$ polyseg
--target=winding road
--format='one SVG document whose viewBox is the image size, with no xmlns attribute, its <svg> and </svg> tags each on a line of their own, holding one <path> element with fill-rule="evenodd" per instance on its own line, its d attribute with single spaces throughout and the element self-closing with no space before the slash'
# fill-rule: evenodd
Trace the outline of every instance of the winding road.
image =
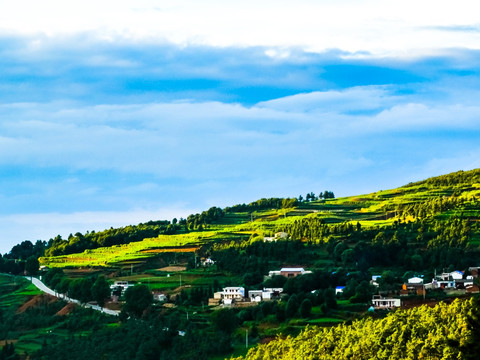
<svg viewBox="0 0 480 360">
<path fill-rule="evenodd" d="M 99 311 L 109 315 L 118 316 L 120 312 L 113 310 L 101 307 L 97 305 L 88 304 L 81 304 L 79 300 L 73 299 L 68 297 L 63 294 L 58 293 L 46 286 L 43 282 L 38 279 L 34 277 L 28 277 L 24 277 L 29 280 L 41 291 L 71 303 L 74 303 L 87 308 L 91 308 L 97 311 Z"/>
</svg>

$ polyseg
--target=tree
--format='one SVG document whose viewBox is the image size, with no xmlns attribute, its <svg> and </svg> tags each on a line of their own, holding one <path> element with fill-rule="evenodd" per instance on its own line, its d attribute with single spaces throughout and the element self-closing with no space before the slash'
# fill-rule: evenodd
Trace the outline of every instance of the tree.
<svg viewBox="0 0 480 360">
<path fill-rule="evenodd" d="M 335 294 L 335 290 L 333 288 L 329 288 L 324 291 L 325 306 L 326 305 L 329 309 L 336 309 L 337 307 L 337 303 Z"/>
<path fill-rule="evenodd" d="M 68 286 L 68 296 L 74 299 L 78 300 L 82 303 L 86 303 L 92 299 L 92 295 L 91 291 L 93 284 L 91 278 L 79 278 L 81 279 L 76 279 L 70 282 Z"/>
<path fill-rule="evenodd" d="M 355 260 L 355 254 L 354 250 L 349 248 L 349 249 L 344 250 L 341 255 L 341 258 L 344 266 L 346 266 L 352 264 Z"/>
<path fill-rule="evenodd" d="M 291 295 L 287 303 L 285 311 L 285 314 L 287 318 L 291 318 L 295 316 L 298 310 L 298 302 L 297 297 L 294 293 L 293 295 Z"/>
<path fill-rule="evenodd" d="M 29 257 L 28 257 L 26 261 L 25 268 L 26 272 L 31 276 L 34 276 L 38 273 L 39 269 L 39 262 L 37 257 L 33 255 Z"/>
<path fill-rule="evenodd" d="M 232 309 L 220 309 L 222 310 L 215 311 L 212 315 L 212 320 L 214 325 L 218 330 L 231 335 L 236 328 L 238 323 L 235 313 Z"/>
<path fill-rule="evenodd" d="M 128 288 L 125 293 L 125 305 L 124 309 L 130 314 L 132 314 L 135 316 L 140 317 L 147 308 L 152 304 L 153 300 L 153 296 L 150 291 L 146 285 L 137 285 Z"/>
<path fill-rule="evenodd" d="M 97 302 L 99 306 L 103 307 L 105 303 L 105 300 L 109 298 L 111 293 L 109 284 L 105 278 L 104 276 L 99 276 L 94 283 L 91 290 L 93 299 Z"/>
<path fill-rule="evenodd" d="M 307 318 L 311 316 L 312 303 L 309 299 L 305 299 L 301 304 L 300 309 L 300 313 L 303 318 Z"/>
</svg>

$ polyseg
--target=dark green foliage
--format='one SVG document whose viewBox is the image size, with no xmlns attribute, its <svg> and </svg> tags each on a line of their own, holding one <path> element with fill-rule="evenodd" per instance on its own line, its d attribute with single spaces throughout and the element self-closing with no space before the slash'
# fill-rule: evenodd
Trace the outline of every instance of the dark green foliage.
<svg viewBox="0 0 480 360">
<path fill-rule="evenodd" d="M 34 255 L 28 257 L 25 264 L 25 269 L 28 275 L 33 276 L 37 275 L 39 271 L 39 266 L 40 266 L 38 258 Z"/>
<path fill-rule="evenodd" d="M 378 290 L 373 286 L 372 286 L 365 280 L 358 284 L 355 289 L 355 294 L 349 299 L 353 303 L 365 303 L 369 302 L 372 298 L 372 295 Z"/>
<path fill-rule="evenodd" d="M 324 302 L 326 306 L 330 309 L 336 309 L 337 307 L 337 302 L 335 294 L 335 290 L 333 288 L 329 288 L 324 291 Z"/>
<path fill-rule="evenodd" d="M 287 303 L 285 310 L 285 315 L 288 319 L 289 318 L 295 317 L 299 309 L 299 305 L 297 297 L 294 293 L 293 295 L 291 295 Z"/>
<path fill-rule="evenodd" d="M 128 288 L 125 293 L 125 301 L 124 310 L 128 313 L 132 315 L 137 317 L 141 317 L 144 311 L 152 304 L 153 300 L 153 296 L 149 289 L 146 285 L 137 285 Z"/>
<path fill-rule="evenodd" d="M 69 282 L 68 289 L 68 294 L 71 298 L 79 300 L 82 303 L 86 303 L 93 299 L 92 292 L 93 281 L 89 278 L 78 278 L 80 279 L 75 279 Z"/>
<path fill-rule="evenodd" d="M 171 315 L 153 318 L 147 318 L 140 320 L 133 319 L 126 321 L 118 327 L 112 328 L 99 328 L 90 336 L 77 336 L 54 343 L 47 342 L 42 349 L 32 355 L 32 360 L 48 359 L 65 360 L 80 360 L 89 359 L 93 360 L 110 359 L 120 360 L 143 359 L 153 359 L 158 360 L 177 359 L 181 360 L 194 359 L 205 360 L 215 355 L 226 355 L 232 349 L 230 336 L 223 332 L 218 332 L 211 329 L 202 329 L 193 324 L 182 324 L 173 312 Z"/>
<path fill-rule="evenodd" d="M 227 334 L 231 334 L 235 330 L 238 325 L 238 320 L 235 313 L 232 309 L 222 309 L 214 312 L 211 317 L 212 321 L 214 325 L 218 330 Z"/>
<path fill-rule="evenodd" d="M 37 258 L 43 256 L 47 245 L 45 241 L 37 240 L 35 244 L 28 240 L 26 240 L 17 245 L 13 246 L 10 252 L 6 256 L 6 258 L 13 259 L 22 260 L 24 261 L 30 257 L 33 256 Z"/>
<path fill-rule="evenodd" d="M 252 272 L 254 273 L 248 272 L 250 273 L 246 273 L 243 277 L 243 281 L 246 287 L 247 286 L 252 286 L 257 285 L 263 282 L 263 277 L 262 273 L 256 272 Z"/>
<path fill-rule="evenodd" d="M 189 215 L 185 221 L 181 221 L 183 225 L 184 223 L 189 230 L 203 230 L 207 224 L 212 224 L 220 219 L 224 216 L 224 212 L 221 208 L 215 207 L 211 207 L 210 209 L 199 214 L 193 214 Z"/>
<path fill-rule="evenodd" d="M 301 317 L 306 318 L 310 317 L 311 314 L 312 304 L 311 300 L 307 298 L 308 299 L 303 300 L 300 306 L 300 313 Z"/>
<path fill-rule="evenodd" d="M 272 209 L 276 209 L 287 208 L 292 207 L 297 205 L 298 203 L 297 199 L 293 198 L 263 198 L 258 200 L 247 205 L 245 204 L 240 204 L 225 208 L 225 212 L 249 212 L 261 210 Z"/>
<path fill-rule="evenodd" d="M 22 273 L 26 269 L 27 261 L 29 267 L 26 272 L 35 276 L 39 269 L 38 260 L 34 260 L 44 255 L 46 246 L 46 242 L 38 240 L 35 244 L 27 240 L 13 247 L 9 253 L 4 256 L 0 255 L 0 272 L 13 274 L 17 275 Z"/>
<path fill-rule="evenodd" d="M 211 251 L 212 257 L 216 262 L 218 268 L 222 270 L 227 270 L 243 276 L 247 273 L 253 273 L 263 275 L 267 273 L 269 269 L 269 262 L 275 261 L 292 263 L 305 261 L 312 258 L 312 254 L 304 246 L 300 241 L 282 240 L 274 243 L 259 241 L 242 241 L 225 244 L 215 244 Z"/>
<path fill-rule="evenodd" d="M 103 307 L 105 303 L 105 302 L 110 296 L 110 286 L 104 276 L 99 276 L 96 280 L 92 286 L 91 290 L 92 298 L 97 302 L 99 306 Z"/>
<path fill-rule="evenodd" d="M 9 343 L 7 342 L 2 348 L 0 352 L 0 360 L 14 360 L 19 359 L 18 355 L 15 355 L 15 347 L 13 343 Z"/>
<path fill-rule="evenodd" d="M 283 276 L 277 275 L 276 275 L 271 278 L 266 280 L 263 284 L 264 287 L 267 288 L 283 288 L 287 280 L 287 278 Z"/>
</svg>

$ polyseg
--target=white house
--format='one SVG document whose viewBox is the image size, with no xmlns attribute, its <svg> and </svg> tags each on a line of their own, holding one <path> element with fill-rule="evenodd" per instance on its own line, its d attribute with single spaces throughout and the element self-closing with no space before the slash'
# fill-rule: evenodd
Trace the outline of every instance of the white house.
<svg viewBox="0 0 480 360">
<path fill-rule="evenodd" d="M 269 271 L 269 277 L 278 276 L 282 276 L 290 278 L 290 277 L 294 277 L 307 274 L 311 274 L 313 272 L 311 271 L 306 270 L 303 268 L 283 268 L 279 270 Z"/>
<path fill-rule="evenodd" d="M 463 278 L 463 272 L 457 270 L 452 272 L 447 273 L 443 273 L 438 277 L 442 278 L 440 279 L 445 281 L 450 280 L 459 280 Z"/>
<path fill-rule="evenodd" d="M 407 280 L 408 284 L 423 284 L 423 278 L 417 277 L 412 277 Z"/>
<path fill-rule="evenodd" d="M 381 275 L 372 275 L 370 282 L 371 285 L 378 287 L 379 285 L 378 281 L 381 277 Z"/>
<path fill-rule="evenodd" d="M 283 288 L 264 288 L 263 291 L 263 296 L 264 300 L 270 300 L 279 297 L 282 292 L 283 292 Z"/>
<path fill-rule="evenodd" d="M 453 280 L 458 280 L 463 279 L 463 272 L 461 271 L 456 270 L 456 271 L 451 272 L 450 275 Z"/>
<path fill-rule="evenodd" d="M 265 288 L 262 290 L 252 290 L 248 291 L 248 298 L 253 302 L 269 301 L 276 297 L 277 297 L 283 292 L 283 288 Z"/>
<path fill-rule="evenodd" d="M 376 309 L 388 309 L 401 306 L 401 299 L 395 298 L 385 298 L 375 294 L 372 300 L 373 307 Z"/>
<path fill-rule="evenodd" d="M 201 261 L 202 266 L 206 266 L 207 267 L 212 265 L 215 264 L 215 261 L 210 258 L 206 258 Z"/>
<path fill-rule="evenodd" d="M 276 276 L 281 276 L 281 274 L 280 270 L 275 270 L 273 271 L 269 271 L 269 275 L 267 276 L 271 277 Z"/>
<path fill-rule="evenodd" d="M 245 289 L 242 287 L 226 287 L 223 289 L 222 296 L 223 294 L 223 299 L 240 300 L 244 298 L 245 296 Z"/>
<path fill-rule="evenodd" d="M 163 302 L 167 300 L 167 296 L 165 294 L 158 292 L 152 292 L 154 301 Z"/>
<path fill-rule="evenodd" d="M 261 302 L 263 299 L 263 290 L 249 290 L 248 292 L 248 296 L 251 301 L 254 302 Z"/>
<path fill-rule="evenodd" d="M 335 290 L 335 294 L 337 295 L 341 293 L 343 293 L 343 291 L 345 287 L 346 286 L 337 286 Z"/>
<path fill-rule="evenodd" d="M 120 288 L 122 293 L 123 292 L 126 291 L 129 287 L 134 286 L 133 284 L 129 284 L 128 281 L 115 281 L 113 285 L 110 286 L 111 291 L 116 290 L 114 289 Z"/>
</svg>

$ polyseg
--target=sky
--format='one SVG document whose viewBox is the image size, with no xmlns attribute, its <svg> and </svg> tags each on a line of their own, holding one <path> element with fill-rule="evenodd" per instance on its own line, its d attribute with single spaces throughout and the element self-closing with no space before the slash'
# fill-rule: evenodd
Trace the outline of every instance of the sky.
<svg viewBox="0 0 480 360">
<path fill-rule="evenodd" d="M 479 5 L 474 1 L 433 1 L 347 0 L 247 1 L 93 1 L 20 0 L 0 3 L 0 254 L 22 241 L 48 240 L 58 235 L 110 228 L 154 220 L 185 217 L 213 206 L 224 207 L 265 197 L 296 197 L 310 192 L 333 191 L 337 197 L 372 192 L 459 170 L 480 168 L 480 24 L 478 17 Z"/>
</svg>

